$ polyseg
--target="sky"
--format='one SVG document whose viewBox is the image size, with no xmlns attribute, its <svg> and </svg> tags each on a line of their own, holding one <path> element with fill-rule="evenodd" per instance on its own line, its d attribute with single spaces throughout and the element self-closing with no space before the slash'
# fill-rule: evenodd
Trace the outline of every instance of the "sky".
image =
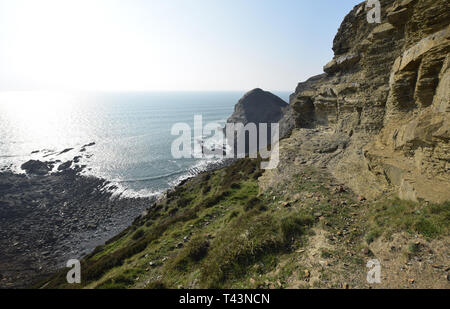
<svg viewBox="0 0 450 309">
<path fill-rule="evenodd" d="M 298 83 L 322 72 L 322 67 L 333 58 L 332 42 L 339 26 L 345 16 L 360 0 L 127 0 L 0 0 L 0 91 L 44 90 L 117 91 L 211 91 L 248 90 L 258 87 L 272 91 L 292 91 Z"/>
</svg>

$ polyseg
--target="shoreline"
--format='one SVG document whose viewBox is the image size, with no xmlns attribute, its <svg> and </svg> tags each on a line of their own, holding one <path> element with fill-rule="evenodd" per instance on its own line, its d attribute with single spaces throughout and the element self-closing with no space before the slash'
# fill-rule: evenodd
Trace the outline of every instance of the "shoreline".
<svg viewBox="0 0 450 309">
<path fill-rule="evenodd" d="M 49 173 L 54 169 L 54 161 L 47 162 L 31 160 L 22 165 L 26 173 L 18 174 L 6 166 L 0 169 L 0 237 L 0 288 L 24 288 L 50 275 L 56 270 L 62 268 L 69 259 L 81 259 L 128 227 L 154 204 L 157 200 L 188 180 L 202 173 L 222 168 L 230 164 L 232 160 L 211 163 L 195 174 L 185 176 L 172 186 L 160 194 L 152 197 L 128 197 L 121 192 L 117 192 L 113 183 L 105 179 L 88 175 L 82 173 L 86 166 L 74 164 L 61 163 L 56 172 Z"/>
<path fill-rule="evenodd" d="M 100 178 L 81 176 L 77 170 L 68 169 L 57 173 L 39 176 L 35 175 L 31 176 L 18 174 L 10 172 L 0 172 L 0 224 L 2 228 L 0 232 L 0 288 L 19 288 L 28 286 L 57 269 L 65 266 L 65 261 L 75 258 L 79 259 L 124 229 L 138 216 L 154 202 L 155 198 L 113 198 L 113 192 L 106 189 L 109 182 Z"/>
</svg>

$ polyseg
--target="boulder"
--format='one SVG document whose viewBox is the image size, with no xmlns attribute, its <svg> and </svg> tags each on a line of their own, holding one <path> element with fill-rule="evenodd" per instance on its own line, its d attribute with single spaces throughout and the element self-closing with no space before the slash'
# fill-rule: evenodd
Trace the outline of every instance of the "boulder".
<svg viewBox="0 0 450 309">
<path fill-rule="evenodd" d="M 58 167 L 58 171 L 62 171 L 66 170 L 70 168 L 73 162 L 74 161 L 68 161 L 64 163 L 63 163 Z"/>
<path fill-rule="evenodd" d="M 31 160 L 21 165 L 21 169 L 26 170 L 24 171 L 28 174 L 39 175 L 45 175 L 49 173 L 52 169 L 53 168 L 53 164 L 49 162 L 43 162 L 36 160 Z"/>
</svg>

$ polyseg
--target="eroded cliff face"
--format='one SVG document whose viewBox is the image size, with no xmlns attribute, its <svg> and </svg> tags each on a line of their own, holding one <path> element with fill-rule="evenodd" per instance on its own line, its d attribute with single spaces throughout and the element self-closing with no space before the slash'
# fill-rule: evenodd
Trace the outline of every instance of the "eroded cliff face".
<svg viewBox="0 0 450 309">
<path fill-rule="evenodd" d="M 291 99 L 291 105 L 294 111 L 297 128 L 289 138 L 281 142 L 285 163 L 293 162 L 297 164 L 304 162 L 328 167 L 335 177 L 366 197 L 371 198 L 392 191 L 405 199 L 415 200 L 422 199 L 435 202 L 450 200 L 450 105 L 449 53 L 450 49 L 450 2 L 446 0 L 405 0 L 389 1 L 380 1 L 382 9 L 382 24 L 371 24 L 367 22 L 367 9 L 365 3 L 358 4 L 345 18 L 333 42 L 334 58 L 324 68 L 325 73 L 299 84 Z M 282 163 L 278 170 L 270 172 L 262 183 L 270 183 L 270 178 L 284 172 Z"/>
</svg>

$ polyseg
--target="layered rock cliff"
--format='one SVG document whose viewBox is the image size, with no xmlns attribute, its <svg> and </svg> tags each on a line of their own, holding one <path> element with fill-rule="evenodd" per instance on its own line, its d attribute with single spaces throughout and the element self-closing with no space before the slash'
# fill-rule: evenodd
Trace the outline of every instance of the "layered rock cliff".
<svg viewBox="0 0 450 309">
<path fill-rule="evenodd" d="M 299 164 L 306 162 L 327 167 L 335 177 L 366 197 L 376 197 L 392 191 L 402 199 L 442 202 L 450 199 L 450 147 L 449 143 L 450 97 L 449 53 L 450 49 L 450 2 L 446 0 L 405 0 L 389 1 L 380 1 L 382 9 L 382 24 L 369 24 L 366 17 L 368 9 L 365 2 L 358 5 L 345 17 L 333 42 L 334 57 L 324 68 L 325 73 L 300 84 L 290 98 L 297 128 L 290 138 L 281 143 L 285 164 L 280 166 L 278 170 L 268 173 L 261 183 L 269 185 L 273 176 L 278 177 L 288 169 L 289 162 Z"/>
</svg>

